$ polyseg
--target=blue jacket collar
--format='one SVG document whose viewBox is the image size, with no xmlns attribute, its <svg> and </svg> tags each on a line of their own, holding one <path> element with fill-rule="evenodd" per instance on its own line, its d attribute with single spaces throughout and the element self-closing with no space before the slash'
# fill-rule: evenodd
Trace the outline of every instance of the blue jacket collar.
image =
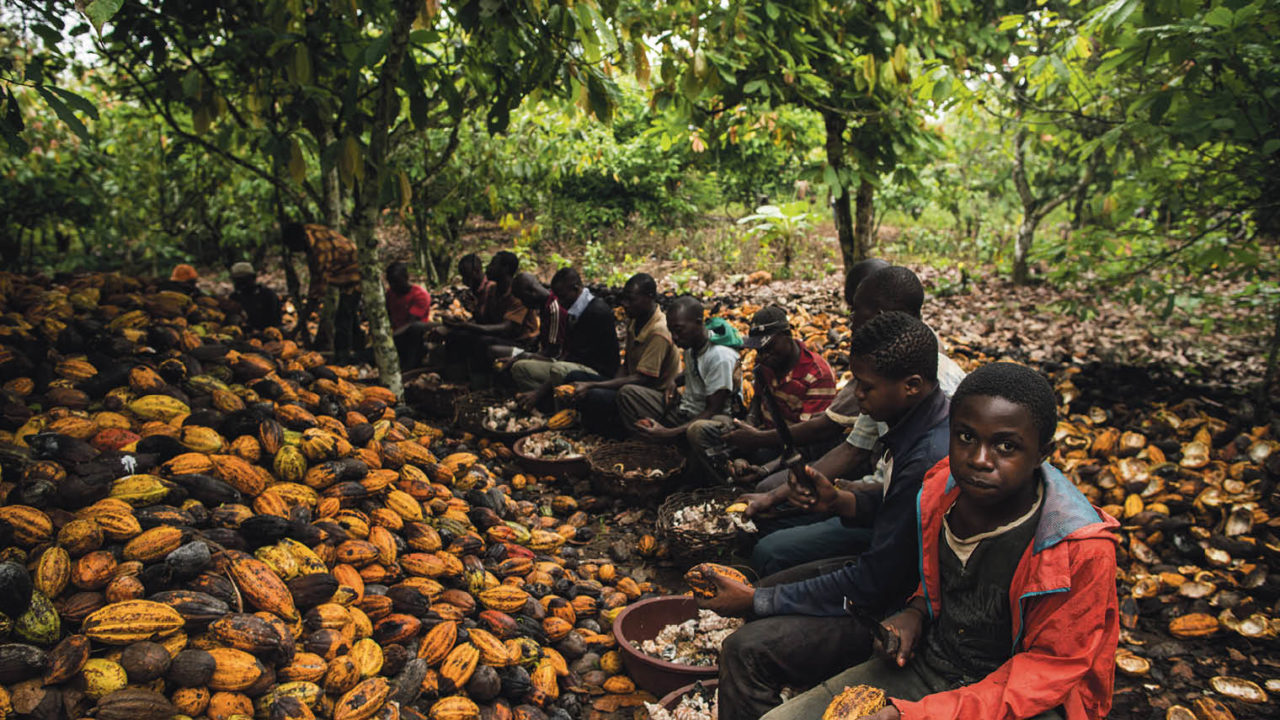
<svg viewBox="0 0 1280 720">
<path fill-rule="evenodd" d="M 1033 552 L 1038 553 L 1057 544 L 1081 528 L 1104 521 L 1089 501 L 1059 469 L 1046 462 L 1040 468 L 1045 488 L 1044 503 L 1035 535 Z M 949 495 L 957 485 L 953 475 L 949 475 L 944 491 Z"/>
</svg>

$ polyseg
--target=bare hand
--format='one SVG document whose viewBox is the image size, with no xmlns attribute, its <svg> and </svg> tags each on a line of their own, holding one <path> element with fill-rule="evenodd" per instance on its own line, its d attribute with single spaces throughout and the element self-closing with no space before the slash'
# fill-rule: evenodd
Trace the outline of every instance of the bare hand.
<svg viewBox="0 0 1280 720">
<path fill-rule="evenodd" d="M 575 398 L 579 398 L 594 387 L 594 383 L 586 381 L 581 381 L 573 383 L 573 394 Z"/>
<path fill-rule="evenodd" d="M 759 482 L 766 474 L 762 467 L 748 465 L 736 470 L 733 474 L 733 480 L 735 484 L 744 485 L 753 485 Z"/>
<path fill-rule="evenodd" d="M 750 448 L 763 445 L 769 432 L 760 430 L 738 420 L 734 420 L 734 429 L 723 436 L 725 443 L 732 447 L 739 448 Z"/>
<path fill-rule="evenodd" d="M 804 470 L 808 479 L 808 486 L 797 478 L 794 472 L 788 477 L 788 487 L 787 500 L 801 509 L 812 512 L 825 513 L 832 512 L 839 494 L 836 488 L 824 474 L 808 465 L 804 465 Z"/>
<path fill-rule="evenodd" d="M 734 501 L 737 503 L 747 503 L 747 508 L 743 513 L 744 518 L 751 518 L 772 508 L 776 501 L 775 497 L 768 493 L 748 493 L 741 496 Z"/>
<path fill-rule="evenodd" d="M 536 391 L 519 392 L 516 396 L 517 402 L 521 408 L 527 411 L 532 409 L 537 403 L 539 399 L 539 393 Z"/>
<path fill-rule="evenodd" d="M 635 427 L 639 435 L 652 441 L 662 441 L 673 439 L 679 434 L 678 430 L 664 427 L 652 418 L 641 418 L 635 422 Z"/>
<path fill-rule="evenodd" d="M 664 397 L 664 408 L 670 408 L 679 400 L 679 392 L 677 387 L 673 384 L 670 384 L 665 386 L 663 391 Z"/>
<path fill-rule="evenodd" d="M 889 633 L 897 638 L 897 648 L 885 648 L 877 638 L 874 644 L 876 652 L 900 667 L 904 667 L 914 654 L 914 650 L 922 634 L 924 623 L 924 614 L 917 609 L 909 608 L 884 620 L 881 624 Z"/>
<path fill-rule="evenodd" d="M 698 598 L 697 603 L 700 608 L 707 609 L 725 617 L 741 617 L 749 613 L 753 608 L 754 589 L 750 586 L 719 574 L 714 574 L 712 580 L 716 586 L 716 595 L 710 598 Z"/>
<path fill-rule="evenodd" d="M 897 708 L 891 704 L 887 704 L 885 707 L 875 713 L 863 717 L 862 720 L 900 720 L 901 715 Z"/>
<path fill-rule="evenodd" d="M 509 368 L 514 362 L 515 358 L 509 356 L 495 359 L 493 364 L 496 371 L 503 371 Z"/>
</svg>

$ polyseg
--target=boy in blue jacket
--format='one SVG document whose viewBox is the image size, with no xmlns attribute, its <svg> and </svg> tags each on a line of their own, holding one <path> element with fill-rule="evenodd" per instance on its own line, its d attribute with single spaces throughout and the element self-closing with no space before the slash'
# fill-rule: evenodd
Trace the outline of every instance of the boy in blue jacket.
<svg viewBox="0 0 1280 720">
<path fill-rule="evenodd" d="M 720 716 L 737 720 L 754 720 L 782 702 L 778 694 L 783 687 L 805 687 L 868 659 L 873 641 L 867 628 L 847 615 L 847 603 L 878 616 L 902 606 L 918 582 L 914 560 L 918 551 L 915 501 L 926 472 L 947 454 L 949 403 L 937 382 L 937 341 L 932 331 L 919 319 L 901 311 L 876 315 L 851 338 L 851 365 L 861 410 L 891 427 L 879 440 L 873 458 L 885 457 L 888 467 L 884 485 L 855 490 L 837 490 L 825 476 L 808 466 L 806 483 L 791 477 L 791 502 L 807 510 L 839 516 L 851 524 L 871 527 L 871 547 L 856 561 L 808 578 L 784 578 L 786 571 L 765 580 L 758 589 L 717 577 L 717 594 L 699 604 L 723 615 L 747 616 L 752 620 L 726 640 L 721 653 L 719 680 Z"/>
</svg>

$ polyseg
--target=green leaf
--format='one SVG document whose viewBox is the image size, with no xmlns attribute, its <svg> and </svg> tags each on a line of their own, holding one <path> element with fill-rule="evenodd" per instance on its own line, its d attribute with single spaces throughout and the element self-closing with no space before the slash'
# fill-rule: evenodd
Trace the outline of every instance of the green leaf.
<svg viewBox="0 0 1280 720">
<path fill-rule="evenodd" d="M 837 173 L 834 167 L 829 164 L 824 166 L 823 175 L 823 181 L 828 187 L 834 198 L 840 198 L 843 194 L 843 190 Z"/>
<path fill-rule="evenodd" d="M 1231 9 L 1220 5 L 1209 11 L 1204 17 L 1204 22 L 1210 25 L 1225 28 L 1231 27 L 1234 21 L 1234 14 Z"/>
<path fill-rule="evenodd" d="M 1273 138 L 1266 141 L 1263 145 L 1262 150 L 1262 154 L 1267 155 L 1275 154 L 1278 151 L 1280 151 L 1280 139 Z"/>
<path fill-rule="evenodd" d="M 366 67 L 373 67 L 382 59 L 386 52 L 390 39 L 389 35 L 385 34 L 372 40 L 365 50 L 364 55 L 364 63 Z"/>
<path fill-rule="evenodd" d="M 51 87 L 50 89 L 57 93 L 61 98 L 74 109 L 83 113 L 92 119 L 98 119 L 99 115 L 96 106 L 82 96 L 60 87 Z"/>
<path fill-rule="evenodd" d="M 30 29 L 43 39 L 46 45 L 51 49 L 55 48 L 62 40 L 62 34 L 48 25 L 40 24 L 35 24 Z"/>
<path fill-rule="evenodd" d="M 594 115 L 602 122 L 609 122 L 612 115 L 613 105 L 604 83 L 593 74 L 588 77 L 587 87 L 588 91 L 588 100 Z"/>
<path fill-rule="evenodd" d="M 56 95 L 44 86 L 38 86 L 36 89 L 63 122 L 67 125 L 84 141 L 90 141 L 87 129 L 83 123 L 67 105 Z"/>
<path fill-rule="evenodd" d="M 96 31 L 101 34 L 102 26 L 121 9 L 125 0 L 92 0 L 83 9 L 83 11 L 93 25 Z"/>
</svg>

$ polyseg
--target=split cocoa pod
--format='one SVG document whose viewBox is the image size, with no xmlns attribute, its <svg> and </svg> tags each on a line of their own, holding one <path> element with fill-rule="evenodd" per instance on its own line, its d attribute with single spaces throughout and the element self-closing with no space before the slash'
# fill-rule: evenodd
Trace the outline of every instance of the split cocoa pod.
<svg viewBox="0 0 1280 720">
<path fill-rule="evenodd" d="M 886 704 L 886 696 L 882 690 L 866 685 L 860 685 L 852 687 L 847 687 L 833 699 L 823 714 L 822 720 L 856 720 L 872 714 L 884 708 Z"/>
<path fill-rule="evenodd" d="M 695 596 L 703 598 L 713 598 L 717 593 L 717 587 L 714 579 L 718 577 L 733 580 L 750 586 L 751 584 L 745 575 L 734 568 L 714 563 L 702 563 L 695 566 L 685 573 L 684 579 L 691 587 Z"/>
</svg>

